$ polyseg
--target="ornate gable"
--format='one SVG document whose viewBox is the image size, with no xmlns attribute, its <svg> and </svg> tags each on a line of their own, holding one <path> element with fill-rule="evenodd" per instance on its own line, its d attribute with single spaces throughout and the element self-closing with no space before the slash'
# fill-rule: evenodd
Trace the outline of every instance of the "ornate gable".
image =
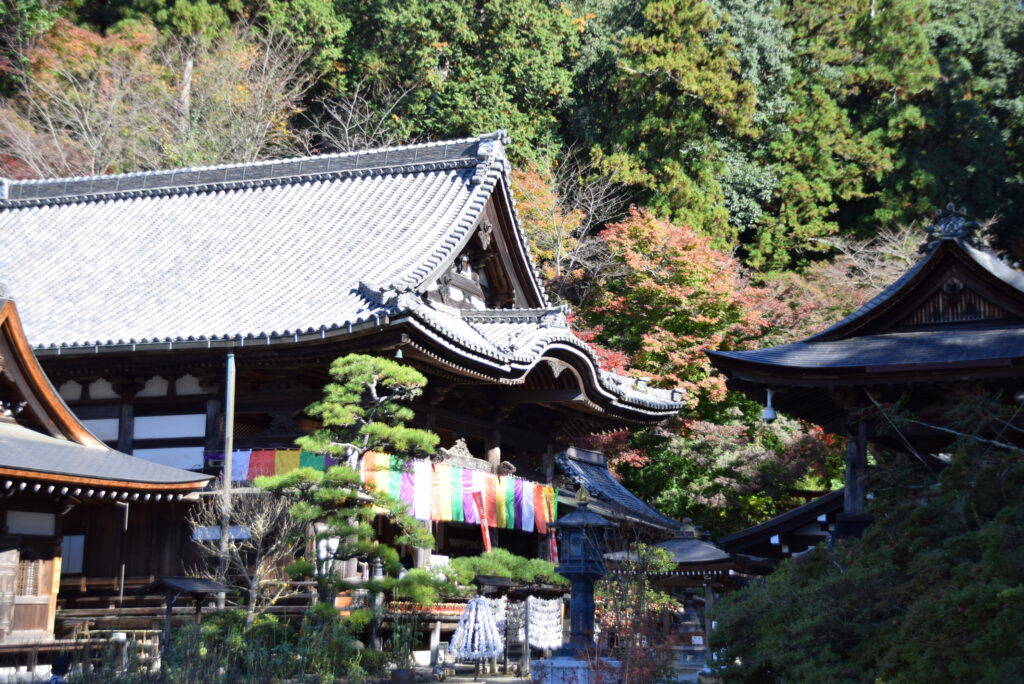
<svg viewBox="0 0 1024 684">
<path fill-rule="evenodd" d="M 515 225 L 516 218 L 505 187 L 500 184 L 489 198 L 479 221 L 471 233 L 433 281 L 424 288 L 424 297 L 426 301 L 468 311 L 520 308 L 538 308 L 546 305 L 541 287 L 529 259 L 522 235 Z"/>
<path fill-rule="evenodd" d="M 923 327 L 946 324 L 992 322 L 1005 322 L 1015 318 L 1009 311 L 980 293 L 962 278 L 951 274 L 942 282 L 940 286 L 913 311 L 899 322 L 898 327 L 903 328 Z"/>
<path fill-rule="evenodd" d="M 495 237 L 495 229 L 492 221 L 484 220 L 475 230 L 472 237 L 436 281 L 427 288 L 426 295 L 427 301 L 439 303 L 463 310 L 476 310 L 508 308 L 514 306 L 516 299 L 516 284 L 503 267 L 501 255 Z"/>
</svg>

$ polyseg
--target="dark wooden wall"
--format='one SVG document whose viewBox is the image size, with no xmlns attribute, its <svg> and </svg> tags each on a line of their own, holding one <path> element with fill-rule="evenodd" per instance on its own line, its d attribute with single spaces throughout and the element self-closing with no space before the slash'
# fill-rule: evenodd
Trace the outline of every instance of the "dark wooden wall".
<svg viewBox="0 0 1024 684">
<path fill-rule="evenodd" d="M 85 535 L 83 575 L 90 578 L 119 578 L 122 559 L 125 564 L 125 578 L 137 578 L 181 575 L 197 564 L 190 536 L 191 532 L 186 520 L 187 502 L 161 503 L 129 503 L 128 508 L 128 530 L 123 532 L 124 507 L 110 503 L 80 504 L 64 516 L 62 532 L 66 535 Z"/>
</svg>

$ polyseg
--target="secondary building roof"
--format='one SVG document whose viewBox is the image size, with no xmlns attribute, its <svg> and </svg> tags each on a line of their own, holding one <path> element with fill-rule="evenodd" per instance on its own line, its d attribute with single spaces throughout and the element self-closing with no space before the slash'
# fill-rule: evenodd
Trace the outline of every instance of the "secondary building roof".
<svg viewBox="0 0 1024 684">
<path fill-rule="evenodd" d="M 83 445 L 64 439 L 55 438 L 17 424 L 0 421 L 0 478 L 20 478 L 64 485 L 73 485 L 86 491 L 98 492 L 102 486 L 109 488 L 112 495 L 115 490 L 159 490 L 190 491 L 202 486 L 210 478 L 193 472 L 155 463 L 127 455 L 104 446 Z"/>
<path fill-rule="evenodd" d="M 841 386 L 902 385 L 989 378 L 999 380 L 1024 375 L 1024 275 L 973 241 L 974 223 L 966 221 L 963 215 L 948 207 L 928 229 L 929 237 L 922 257 L 911 269 L 861 308 L 818 334 L 790 344 L 748 351 L 708 351 L 713 364 L 729 376 L 730 386 L 763 401 L 767 388 L 774 388 L 776 406 L 786 412 L 824 425 L 844 415 L 844 409 L 834 402 L 834 389 Z"/>
<path fill-rule="evenodd" d="M 127 498 L 131 495 L 142 495 L 147 499 L 154 494 L 179 496 L 203 487 L 210 478 L 204 475 L 153 463 L 112 450 L 90 434 L 68 409 L 46 377 L 32 353 L 24 337 L 16 307 L 12 301 L 0 299 L 0 446 L 0 491 L 39 491 L 60 496 L 70 493 L 78 498 Z"/>
</svg>

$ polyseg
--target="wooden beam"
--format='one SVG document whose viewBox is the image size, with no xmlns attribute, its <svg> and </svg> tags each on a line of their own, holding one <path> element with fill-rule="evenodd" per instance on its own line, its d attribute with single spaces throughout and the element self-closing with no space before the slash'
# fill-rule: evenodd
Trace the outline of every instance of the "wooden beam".
<svg viewBox="0 0 1024 684">
<path fill-rule="evenodd" d="M 503 388 L 500 395 L 500 402 L 504 404 L 543 403 L 567 403 L 584 401 L 586 397 L 582 391 L 578 389 L 523 390 Z"/>
<path fill-rule="evenodd" d="M 117 450 L 128 454 L 132 453 L 134 437 L 134 406 L 130 403 L 123 403 L 119 409 L 119 416 L 117 446 Z"/>
</svg>

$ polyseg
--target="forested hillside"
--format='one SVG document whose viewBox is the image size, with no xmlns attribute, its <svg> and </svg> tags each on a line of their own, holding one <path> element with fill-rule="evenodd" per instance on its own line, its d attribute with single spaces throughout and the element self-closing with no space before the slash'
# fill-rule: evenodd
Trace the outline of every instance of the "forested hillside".
<svg viewBox="0 0 1024 684">
<path fill-rule="evenodd" d="M 781 343 L 811 333 L 864 301 L 914 261 L 918 230 L 929 211 L 952 200 L 985 221 L 995 247 L 1019 256 L 1024 122 L 1024 22 L 1017 4 L 991 0 L 571 0 L 561 3 L 538 0 L 112 0 L 5 0 L 0 6 L 0 176 L 97 174 L 337 151 L 506 130 L 511 135 L 517 205 L 553 299 L 571 305 L 575 327 L 598 347 L 606 366 L 688 392 L 690 409 L 668 428 L 603 438 L 598 445 L 614 456 L 626 484 L 674 516 L 688 515 L 715 531 L 732 530 L 775 513 L 834 483 L 842 459 L 836 439 L 793 421 L 758 422 L 759 407 L 727 392 L 701 350 Z"/>
</svg>

